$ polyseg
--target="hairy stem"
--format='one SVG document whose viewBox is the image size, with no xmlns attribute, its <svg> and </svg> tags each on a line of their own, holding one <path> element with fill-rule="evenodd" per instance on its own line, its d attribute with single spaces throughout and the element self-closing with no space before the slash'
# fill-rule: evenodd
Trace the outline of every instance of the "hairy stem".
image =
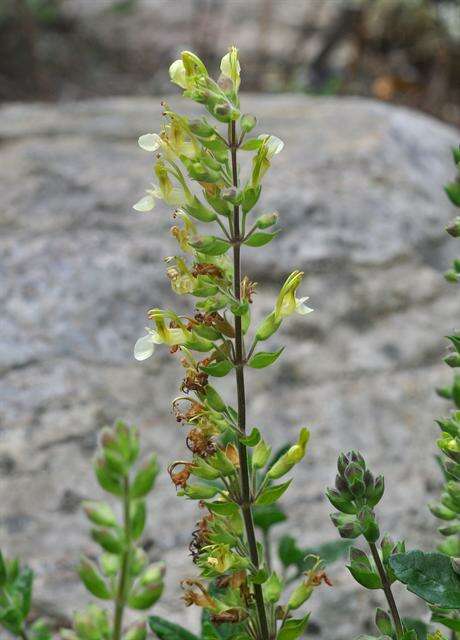
<svg viewBox="0 0 460 640">
<path fill-rule="evenodd" d="M 122 632 L 123 616 L 126 603 L 126 596 L 128 584 L 131 552 L 131 536 L 130 513 L 130 492 L 129 477 L 126 475 L 124 479 L 123 508 L 124 533 L 125 537 L 125 549 L 123 553 L 121 566 L 118 583 L 115 605 L 113 632 L 113 640 L 120 640 Z"/>
<path fill-rule="evenodd" d="M 404 632 L 403 627 L 396 603 L 393 596 L 389 579 L 385 569 L 378 553 L 377 546 L 373 543 L 369 543 L 369 545 L 374 561 L 380 576 L 383 588 L 395 627 L 397 639 L 401 638 Z"/>
<path fill-rule="evenodd" d="M 259 558 L 252 511 L 252 500 L 250 486 L 250 480 L 247 450 L 246 446 L 238 440 L 239 457 L 240 463 L 241 507 L 251 562 L 257 569 L 259 565 Z M 246 433 L 246 407 L 244 369 L 244 349 L 241 316 L 235 315 L 235 363 L 238 409 L 238 427 L 240 432 Z M 241 300 L 241 259 L 240 252 L 241 246 L 240 211 L 239 206 L 234 206 L 233 219 L 233 251 L 234 273 L 234 295 L 237 300 Z M 260 628 L 261 640 L 269 640 L 269 633 L 266 612 L 261 585 L 254 584 L 254 592 Z M 233 186 L 238 187 L 237 144 L 235 121 L 232 121 L 229 133 L 229 146 L 231 150 Z"/>
</svg>

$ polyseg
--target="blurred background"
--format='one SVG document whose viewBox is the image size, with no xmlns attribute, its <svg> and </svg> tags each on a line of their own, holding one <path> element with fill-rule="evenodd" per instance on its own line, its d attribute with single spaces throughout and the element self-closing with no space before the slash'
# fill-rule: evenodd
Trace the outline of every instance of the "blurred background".
<svg viewBox="0 0 460 640">
<path fill-rule="evenodd" d="M 294 535 L 303 549 L 336 539 L 323 489 L 334 479 L 336 457 L 342 449 L 361 448 L 374 472 L 386 474 L 387 492 L 379 510 L 383 530 L 409 539 L 409 546 L 432 550 L 438 542 L 437 524 L 425 505 L 439 494 L 442 482 L 435 460 L 437 429 L 433 419 L 448 409 L 434 389 L 451 382 L 451 374 L 442 363 L 446 335 L 458 329 L 459 295 L 441 277 L 455 254 L 455 242 L 442 230 L 453 214 L 442 187 L 455 176 L 450 149 L 460 141 L 460 13 L 458 0 L 379 0 L 355 2 L 329 0 L 0 0 L 0 533 L 0 547 L 9 554 L 20 554 L 35 570 L 37 582 L 34 612 L 68 625 L 72 612 L 89 600 L 74 571 L 80 552 L 94 553 L 80 505 L 83 499 L 100 496 L 90 470 L 100 428 L 120 417 L 139 426 L 145 450 L 157 450 L 162 467 L 184 456 L 184 439 L 169 409 L 180 377 L 177 364 L 164 349 L 143 364 L 133 361 L 133 342 L 143 333 L 148 308 L 178 306 L 164 273 L 163 257 L 176 251 L 170 233 L 171 211 L 159 205 L 151 215 L 135 215 L 131 209 L 151 180 L 151 158 L 137 147 L 137 136 L 161 127 L 161 100 L 165 95 L 173 108 L 193 116 L 200 108 L 182 100 L 168 77 L 168 67 L 182 49 L 195 49 L 214 75 L 229 45 L 236 44 L 241 51 L 243 109 L 259 118 L 258 133 L 274 133 L 286 144 L 267 177 L 256 214 L 279 211 L 282 234 L 262 251 L 244 253 L 245 271 L 260 284 L 253 308 L 256 320 L 270 311 L 281 281 L 296 267 L 306 272 L 301 295 L 309 295 L 314 314 L 286 322 L 267 348 L 287 347 L 276 367 L 248 376 L 250 424 L 261 428 L 276 448 L 295 439 L 302 424 L 313 429 L 309 453 L 283 503 L 291 519 L 277 527 L 273 548 L 283 534 Z M 155 611 L 196 630 L 198 611 L 181 605 L 179 581 L 195 572 L 187 551 L 198 513 L 195 505 L 177 499 L 165 470 L 159 478 L 144 546 L 153 559 L 167 560 L 167 592 Z M 349 640 L 360 632 L 373 633 L 372 606 L 382 604 L 378 595 L 357 588 L 341 560 L 327 568 L 335 587 L 320 589 L 312 600 L 310 634 L 322 640 Z M 424 610 L 400 588 L 396 592 L 406 616 L 418 616 Z"/>
<path fill-rule="evenodd" d="M 460 13 L 458 0 L 253 0 L 246 2 L 239 0 L 2 0 L 0 11 L 0 100 L 66 100 L 108 95 L 150 95 L 167 90 L 169 81 L 164 60 L 172 59 L 184 45 L 191 47 L 212 66 L 221 56 L 222 43 L 237 42 L 242 51 L 246 71 L 245 90 L 276 92 L 290 91 L 323 95 L 362 95 L 408 105 L 436 115 L 449 122 L 460 123 Z"/>
</svg>

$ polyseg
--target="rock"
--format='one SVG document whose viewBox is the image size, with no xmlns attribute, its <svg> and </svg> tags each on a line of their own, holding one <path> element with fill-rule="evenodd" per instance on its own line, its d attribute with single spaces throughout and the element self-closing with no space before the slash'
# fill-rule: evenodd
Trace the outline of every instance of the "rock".
<svg viewBox="0 0 460 640">
<path fill-rule="evenodd" d="M 279 210 L 284 231 L 264 252 L 244 251 L 247 270 L 261 285 L 253 309 L 257 318 L 270 309 L 282 278 L 296 267 L 307 273 L 303 288 L 316 312 L 307 318 L 287 321 L 271 346 L 288 345 L 277 368 L 248 374 L 250 424 L 258 425 L 277 446 L 294 437 L 302 424 L 313 425 L 310 452 L 284 502 L 292 516 L 285 530 L 296 534 L 304 546 L 336 538 L 323 492 L 332 479 L 339 450 L 360 447 L 377 473 L 386 473 L 388 490 L 380 510 L 383 529 L 428 549 L 434 546 L 436 523 L 426 509 L 427 498 L 437 495 L 441 481 L 434 461 L 436 429 L 432 421 L 446 406 L 436 397 L 433 388 L 450 380 L 450 372 L 440 363 L 445 347 L 442 336 L 453 330 L 460 304 L 441 276 L 455 247 L 441 229 L 452 214 L 441 186 L 453 176 L 449 148 L 458 142 L 458 132 L 429 118 L 406 110 L 355 98 L 315 98 L 284 96 L 244 96 L 244 110 L 258 114 L 261 131 L 279 134 L 287 146 L 271 168 L 259 211 Z M 89 599 L 74 574 L 74 565 L 82 551 L 93 549 L 78 502 L 100 495 L 90 471 L 99 428 L 119 416 L 140 426 L 144 448 L 157 450 L 162 464 L 184 455 L 184 439 L 169 411 L 181 373 L 165 350 L 141 365 L 132 359 L 133 342 L 142 334 L 148 307 L 175 305 L 160 259 L 174 250 L 167 231 L 172 218 L 161 206 L 150 215 L 136 215 L 130 208 L 150 182 L 150 160 L 135 144 L 138 134 L 159 128 L 159 99 L 112 99 L 57 105 L 4 105 L 0 110 L 0 157 L 2 305 L 0 355 L 0 403 L 1 547 L 28 560 L 37 572 L 37 608 L 62 619 Z M 148 536 L 152 557 L 164 557 L 168 565 L 167 594 L 156 611 L 195 629 L 198 612 L 179 605 L 179 579 L 195 572 L 186 550 L 198 512 L 194 505 L 177 500 L 164 472 L 152 499 Z M 319 638 L 344 640 L 367 628 L 372 611 L 368 594 L 358 589 L 339 563 L 330 570 L 335 589 L 321 588 L 312 605 Z M 400 593 L 407 615 L 419 612 L 415 600 Z"/>
</svg>

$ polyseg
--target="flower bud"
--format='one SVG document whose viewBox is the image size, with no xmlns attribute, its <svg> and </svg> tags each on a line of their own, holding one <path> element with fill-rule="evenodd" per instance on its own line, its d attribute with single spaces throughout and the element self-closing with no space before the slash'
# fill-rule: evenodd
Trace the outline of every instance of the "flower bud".
<svg viewBox="0 0 460 640">
<path fill-rule="evenodd" d="M 129 628 L 123 636 L 123 640 L 146 640 L 147 636 L 147 628 L 145 622 L 137 622 Z"/>
<path fill-rule="evenodd" d="M 158 475 L 159 469 L 156 457 L 153 455 L 150 460 L 143 464 L 136 474 L 130 489 L 130 493 L 131 497 L 136 499 L 145 497 L 152 489 L 157 475 Z"/>
<path fill-rule="evenodd" d="M 460 237 L 460 217 L 458 216 L 447 225 L 446 229 L 447 233 L 451 235 L 454 239 Z"/>
<path fill-rule="evenodd" d="M 459 275 L 455 270 L 451 269 L 444 273 L 444 277 L 446 281 L 452 283 L 456 283 L 460 280 L 460 276 Z"/>
<path fill-rule="evenodd" d="M 158 601 L 161 596 L 164 586 L 162 582 L 158 584 L 151 584 L 144 586 L 138 586 L 133 589 L 128 599 L 128 603 L 129 607 L 139 610 L 144 610 L 149 608 Z"/>
<path fill-rule="evenodd" d="M 308 600 L 313 593 L 314 587 L 303 582 L 295 588 L 290 597 L 288 601 L 288 609 L 294 610 L 298 608 Z"/>
<path fill-rule="evenodd" d="M 307 428 L 303 428 L 300 433 L 297 443 L 288 449 L 289 450 L 280 457 L 270 469 L 267 474 L 268 477 L 272 479 L 278 479 L 290 471 L 294 465 L 301 461 L 305 454 L 307 444 L 309 439 L 310 433 Z"/>
<path fill-rule="evenodd" d="M 153 584 L 157 584 L 161 582 L 165 574 L 165 566 L 164 562 L 158 562 L 151 565 L 145 570 L 139 581 L 141 585 L 145 586 Z"/>
<path fill-rule="evenodd" d="M 95 524 L 105 527 L 113 527 L 117 525 L 117 519 L 111 507 L 107 503 L 92 501 L 85 501 L 83 504 L 84 511 L 89 520 Z"/>
<path fill-rule="evenodd" d="M 211 466 L 202 458 L 197 457 L 190 468 L 190 473 L 195 476 L 202 479 L 208 480 L 212 480 L 216 479 L 220 476 L 220 472 L 215 468 Z"/>
<path fill-rule="evenodd" d="M 179 492 L 179 495 L 183 494 L 193 500 L 197 500 L 210 499 L 216 495 L 218 491 L 217 487 L 205 485 L 188 485 L 184 488 L 183 492 Z"/>
<path fill-rule="evenodd" d="M 460 354 L 458 353 L 451 353 L 445 357 L 444 360 L 445 364 L 446 364 L 452 368 L 455 368 L 460 367 Z"/>
<path fill-rule="evenodd" d="M 220 194 L 223 199 L 228 201 L 233 202 L 236 200 L 238 193 L 236 187 L 229 187 L 221 190 Z"/>
<path fill-rule="evenodd" d="M 262 341 L 266 340 L 277 331 L 281 324 L 281 321 L 276 321 L 274 312 L 271 312 L 262 322 L 258 327 L 256 331 L 256 341 Z"/>
<path fill-rule="evenodd" d="M 259 229 L 265 229 L 270 227 L 277 223 L 279 216 L 277 212 L 274 212 L 269 214 L 265 214 L 261 216 L 257 219 L 256 224 Z"/>
<path fill-rule="evenodd" d="M 271 453 L 271 448 L 262 438 L 255 447 L 253 451 L 252 462 L 253 467 L 257 469 L 262 469 L 267 463 Z"/>
<path fill-rule="evenodd" d="M 264 597 L 267 602 L 274 603 L 278 601 L 281 596 L 283 587 L 283 582 L 277 574 L 274 571 L 263 585 L 263 589 Z"/>
<path fill-rule="evenodd" d="M 102 548 L 110 553 L 117 554 L 121 554 L 125 549 L 124 541 L 118 533 L 113 530 L 105 529 L 91 529 L 91 535 L 94 541 L 98 543 Z"/>
<path fill-rule="evenodd" d="M 78 575 L 89 592 L 99 599 L 108 600 L 112 598 L 112 594 L 110 589 L 94 563 L 87 558 L 82 558 L 82 559 L 78 568 Z"/>
<path fill-rule="evenodd" d="M 241 128 L 245 133 L 249 133 L 256 125 L 257 121 L 256 117 L 251 114 L 243 114 L 241 118 L 240 123 Z"/>
<path fill-rule="evenodd" d="M 385 611 L 379 608 L 377 608 L 375 619 L 375 623 L 380 632 L 384 635 L 391 637 L 393 636 L 393 626 L 389 614 Z"/>
<path fill-rule="evenodd" d="M 219 475 L 228 476 L 233 474 L 237 471 L 234 465 L 225 454 L 221 449 L 217 449 L 217 451 L 211 456 L 207 458 L 207 462 L 210 466 L 219 471 Z"/>
</svg>

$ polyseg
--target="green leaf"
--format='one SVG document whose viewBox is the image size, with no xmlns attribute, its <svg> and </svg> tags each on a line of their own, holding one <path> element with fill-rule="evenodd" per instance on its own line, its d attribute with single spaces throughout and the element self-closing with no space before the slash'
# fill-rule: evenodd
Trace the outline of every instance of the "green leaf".
<svg viewBox="0 0 460 640">
<path fill-rule="evenodd" d="M 460 609 L 460 576 L 456 574 L 451 565 L 450 557 L 437 553 L 426 553 L 419 551 L 411 551 L 411 552 L 390 557 L 389 562 L 398 580 L 407 585 L 408 589 L 429 603 L 448 609 Z"/>
<path fill-rule="evenodd" d="M 273 232 L 256 232 L 252 233 L 249 237 L 244 243 L 246 246 L 253 247 L 260 247 L 266 245 L 278 235 L 278 231 Z"/>
<path fill-rule="evenodd" d="M 451 201 L 455 206 L 460 207 L 460 182 L 454 182 L 445 186 L 444 188 L 447 195 Z"/>
<path fill-rule="evenodd" d="M 185 207 L 186 211 L 193 217 L 202 222 L 210 222 L 215 221 L 217 217 L 215 213 L 207 208 L 195 197 L 193 203 Z"/>
<path fill-rule="evenodd" d="M 258 138 L 248 138 L 240 147 L 241 150 L 250 151 L 257 150 L 262 146 L 263 142 L 264 141 Z"/>
<path fill-rule="evenodd" d="M 199 638 L 182 627 L 176 624 L 170 622 L 158 616 L 150 616 L 148 619 L 149 624 L 153 632 L 157 635 L 160 640 L 200 640 Z"/>
<path fill-rule="evenodd" d="M 201 370 L 207 374 L 216 377 L 223 377 L 227 375 L 233 368 L 233 364 L 228 360 L 222 360 L 222 361 L 211 364 L 207 366 L 201 366 Z"/>
<path fill-rule="evenodd" d="M 5 562 L 2 554 L 0 550 L 0 587 L 1 587 L 6 583 L 7 577 L 7 572 Z"/>
<path fill-rule="evenodd" d="M 271 504 L 275 502 L 283 495 L 290 485 L 292 480 L 288 480 L 288 481 L 281 484 L 267 487 L 263 490 L 261 494 L 257 499 L 255 503 L 257 505 L 267 505 Z"/>
<path fill-rule="evenodd" d="M 448 628 L 457 632 L 460 632 L 460 618 L 455 618 L 440 614 L 434 613 L 431 619 L 432 622 L 441 624 Z"/>
<path fill-rule="evenodd" d="M 286 521 L 287 517 L 280 507 L 275 504 L 270 505 L 262 505 L 254 507 L 254 522 L 256 526 L 266 532 L 272 527 L 277 524 Z"/>
<path fill-rule="evenodd" d="M 248 366 L 258 369 L 267 367 L 274 363 L 278 358 L 281 354 L 285 347 L 283 347 L 275 352 L 259 352 L 252 356 L 248 362 Z"/>
<path fill-rule="evenodd" d="M 249 435 L 244 437 L 239 437 L 240 442 L 249 447 L 254 447 L 260 442 L 261 436 L 260 431 L 256 428 L 254 427 Z"/>
<path fill-rule="evenodd" d="M 300 619 L 289 619 L 284 623 L 277 636 L 277 640 L 297 640 L 303 633 L 307 625 L 310 614 L 307 614 L 304 618 Z"/>
<path fill-rule="evenodd" d="M 278 554 L 282 563 L 286 568 L 293 565 L 301 567 L 305 556 L 303 550 L 299 548 L 295 539 L 289 535 L 283 535 L 278 544 Z"/>
<path fill-rule="evenodd" d="M 216 256 L 224 254 L 229 250 L 230 244 L 225 240 L 221 238 L 214 236 L 202 236 L 195 241 L 190 243 L 191 246 L 201 253 L 208 255 Z"/>
<path fill-rule="evenodd" d="M 410 618 L 403 618 L 403 622 L 405 629 L 415 631 L 417 635 L 417 640 L 427 640 L 427 636 L 429 629 L 428 625 L 424 622 L 422 620 Z"/>
</svg>

